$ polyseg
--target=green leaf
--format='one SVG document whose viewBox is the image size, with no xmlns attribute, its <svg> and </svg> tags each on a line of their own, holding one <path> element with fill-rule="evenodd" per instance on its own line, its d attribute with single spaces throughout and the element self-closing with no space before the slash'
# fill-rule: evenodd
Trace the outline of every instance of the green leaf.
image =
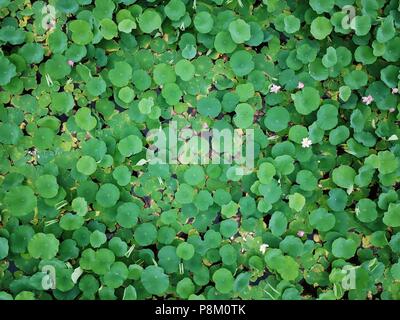
<svg viewBox="0 0 400 320">
<path fill-rule="evenodd" d="M 229 24 L 229 28 L 228 28 L 233 41 L 238 44 L 243 43 L 249 40 L 250 40 L 251 36 L 250 27 L 245 21 L 241 19 L 236 19 L 238 20 L 233 21 Z"/>
<path fill-rule="evenodd" d="M 147 9 L 143 11 L 143 13 L 139 16 L 138 21 L 138 23 L 141 30 L 145 33 L 151 33 L 155 30 L 161 27 L 162 20 L 160 14 L 156 11 L 153 9 Z"/>
<path fill-rule="evenodd" d="M 4 203 L 8 211 L 12 216 L 21 217 L 26 215 L 33 211 L 37 204 L 37 199 L 33 191 L 30 187 L 24 186 L 16 186 L 10 190 L 6 193 L 4 199 Z"/>
<path fill-rule="evenodd" d="M 227 31 L 221 31 L 215 36 L 214 45 L 215 49 L 220 53 L 231 53 L 236 49 L 237 45 L 233 40 L 229 32 Z M 236 63 L 237 68 L 240 68 L 238 63 Z M 239 73 L 241 72 L 239 69 Z M 244 72 L 246 71 L 241 71 Z"/>
<path fill-rule="evenodd" d="M 240 103 L 242 104 L 238 104 L 235 110 L 236 115 L 234 116 L 233 120 L 236 126 L 243 129 L 250 127 L 252 125 L 254 116 L 254 109 L 249 104 L 245 103 Z"/>
<path fill-rule="evenodd" d="M 338 61 L 336 52 L 335 48 L 331 47 L 328 47 L 326 53 L 323 57 L 322 59 L 322 63 L 326 68 L 330 68 L 337 64 Z"/>
<path fill-rule="evenodd" d="M 230 65 L 233 71 L 237 76 L 242 77 L 248 74 L 253 70 L 255 65 L 254 64 L 252 55 L 247 51 L 243 50 L 241 50 L 234 53 L 233 53 L 230 59 Z"/>
<path fill-rule="evenodd" d="M 288 196 L 289 200 L 289 207 L 294 210 L 298 212 L 300 212 L 303 208 L 305 204 L 305 200 L 304 196 L 298 193 L 293 193 L 295 194 L 291 195 Z"/>
<path fill-rule="evenodd" d="M 275 211 L 271 217 L 269 224 L 269 228 L 271 229 L 272 234 L 278 237 L 285 233 L 287 229 L 287 227 L 288 221 L 286 217 L 282 212 L 278 211 L 276 213 Z"/>
<path fill-rule="evenodd" d="M 334 215 L 330 213 L 325 209 L 323 208 L 318 208 L 320 209 L 313 210 L 310 214 L 309 219 L 311 226 L 322 232 L 326 232 L 332 229 L 335 225 L 336 220 Z"/>
<path fill-rule="evenodd" d="M 119 141 L 117 146 L 119 151 L 122 155 L 126 157 L 130 157 L 130 156 L 138 153 L 142 150 L 143 146 L 143 144 L 140 138 L 134 135 L 130 135 L 120 140 L 122 141 Z"/>
<path fill-rule="evenodd" d="M 371 20 L 369 16 L 367 15 L 360 15 L 362 16 L 357 15 L 351 20 L 350 25 L 350 27 L 355 30 L 355 32 L 357 36 L 365 36 L 370 31 L 371 25 Z"/>
<path fill-rule="evenodd" d="M 114 185 L 110 183 L 105 183 L 100 187 L 96 194 L 96 199 L 97 203 L 103 207 L 108 208 L 113 207 L 117 202 L 120 196 L 120 192 L 118 188 Z"/>
<path fill-rule="evenodd" d="M 169 286 L 169 278 L 164 272 L 162 268 L 155 266 L 147 266 L 143 271 L 141 275 L 141 282 L 146 290 L 151 294 L 161 296 L 165 294 Z"/>
<path fill-rule="evenodd" d="M 272 107 L 271 109 L 267 110 L 266 116 L 264 119 L 264 123 L 268 130 L 275 131 L 273 132 L 278 132 L 283 130 L 287 128 L 290 120 L 290 113 L 284 107 L 278 106 L 276 107 Z"/>
<path fill-rule="evenodd" d="M 184 260 L 190 260 L 193 256 L 195 252 L 194 246 L 191 244 L 184 242 L 178 245 L 176 249 L 176 253 L 178 257 Z"/>
<path fill-rule="evenodd" d="M 332 179 L 335 184 L 340 187 L 345 188 L 349 188 L 353 186 L 354 184 L 354 179 L 356 175 L 356 174 L 355 170 L 351 167 L 347 165 L 342 165 L 337 168 L 335 168 L 332 172 Z"/>
<path fill-rule="evenodd" d="M 220 292 L 223 293 L 228 293 L 232 291 L 233 289 L 234 279 L 231 272 L 228 269 L 224 268 L 220 268 L 213 274 L 212 279 L 214 281 L 216 289 Z"/>
<path fill-rule="evenodd" d="M 59 188 L 56 177 L 46 174 L 46 175 L 39 176 L 35 182 L 35 187 L 39 195 L 44 198 L 52 198 L 56 196 L 58 192 Z"/>
<path fill-rule="evenodd" d="M 76 165 L 77 170 L 83 174 L 87 175 L 91 175 L 92 174 L 96 171 L 97 167 L 97 163 L 96 162 L 92 157 L 88 156 L 82 156 L 78 161 Z"/>
<path fill-rule="evenodd" d="M 6 238 L 0 237 L 0 260 L 1 260 L 7 257 L 9 252 L 9 247 L 8 240 Z"/>
<path fill-rule="evenodd" d="M 59 240 L 52 234 L 36 233 L 29 242 L 28 247 L 28 251 L 30 255 L 34 258 L 39 259 L 51 259 L 56 256 L 59 248 Z"/>
<path fill-rule="evenodd" d="M 145 223 L 138 225 L 134 233 L 134 237 L 137 242 L 140 246 L 147 246 L 155 242 L 157 235 L 157 230 L 153 224 L 149 223 Z"/>
<path fill-rule="evenodd" d="M 378 153 L 378 169 L 380 173 L 384 174 L 388 174 L 394 172 L 399 166 L 399 161 L 393 153 L 389 151 L 383 151 Z"/>
<path fill-rule="evenodd" d="M 300 28 L 300 20 L 296 17 L 292 15 L 286 15 L 284 19 L 284 24 L 285 32 L 289 33 L 290 34 L 296 33 Z"/>
<path fill-rule="evenodd" d="M 383 221 L 387 226 L 394 227 L 399 227 L 400 225 L 400 203 L 395 203 L 397 204 L 391 203 L 390 202 L 388 209 L 384 214 Z"/>
<path fill-rule="evenodd" d="M 2 56 L 0 56 L 0 85 L 2 86 L 7 85 L 16 74 L 16 69 L 15 65 L 10 62 L 6 57 Z"/>
<path fill-rule="evenodd" d="M 288 281 L 292 281 L 296 279 L 298 277 L 299 273 L 299 266 L 298 264 L 292 257 L 288 256 L 280 256 L 278 259 L 280 260 L 276 263 L 278 264 L 277 270 L 280 275 L 284 280 Z"/>
<path fill-rule="evenodd" d="M 184 278 L 177 283 L 176 291 L 179 297 L 186 299 L 192 294 L 195 292 L 195 286 L 191 279 L 187 278 Z"/>
<path fill-rule="evenodd" d="M 354 240 L 351 239 L 339 238 L 335 240 L 334 240 L 332 244 L 332 252 L 334 256 L 338 258 L 349 259 L 354 256 L 355 253 L 357 248 L 357 245 Z"/>
<path fill-rule="evenodd" d="M 96 118 L 91 115 L 91 111 L 90 109 L 86 107 L 82 107 L 76 112 L 75 116 L 75 120 L 77 124 L 80 128 L 84 130 L 89 131 L 95 128 L 97 124 L 97 122 Z"/>
<path fill-rule="evenodd" d="M 330 34 L 332 30 L 332 26 L 329 20 L 325 17 L 317 17 L 312 21 L 310 29 L 311 33 L 315 39 L 319 40 L 323 40 L 324 39 Z"/>
<path fill-rule="evenodd" d="M 127 86 L 132 76 L 132 69 L 130 65 L 128 63 L 124 62 L 117 62 L 114 64 L 114 68 L 109 71 L 108 75 L 111 82 L 114 86 L 119 87 L 123 87 Z"/>
<path fill-rule="evenodd" d="M 164 11 L 168 18 L 174 21 L 176 21 L 183 17 L 186 12 L 186 8 L 184 3 L 180 0 L 170 0 L 166 6 L 164 7 Z"/>
<path fill-rule="evenodd" d="M 335 4 L 335 1 L 333 0 L 327 0 L 323 1 L 319 0 L 311 0 L 309 1 L 311 8 L 319 14 L 321 14 L 325 12 L 330 12 L 333 8 Z"/>
<path fill-rule="evenodd" d="M 91 26 L 87 21 L 83 20 L 75 20 L 71 22 L 70 22 L 68 26 L 70 31 L 72 32 L 72 39 L 76 44 L 81 45 L 85 45 L 90 44 L 94 36 L 91 29 Z"/>
<path fill-rule="evenodd" d="M 356 206 L 356 215 L 358 219 L 362 222 L 367 223 L 375 221 L 378 216 L 378 215 L 375 202 L 369 199 L 361 199 Z"/>
<path fill-rule="evenodd" d="M 100 77 L 92 77 L 87 83 L 87 89 L 89 93 L 90 94 L 94 96 L 99 96 L 106 91 L 106 84 L 104 80 Z"/>
<path fill-rule="evenodd" d="M 110 19 L 106 18 L 100 21 L 100 29 L 101 33 L 106 40 L 110 40 L 117 36 L 118 34 L 118 28 L 114 21 Z"/>
<path fill-rule="evenodd" d="M 317 123 L 320 128 L 324 130 L 330 130 L 336 127 L 338 123 L 338 108 L 333 105 L 329 104 L 323 104 L 319 109 L 317 113 Z"/>
<path fill-rule="evenodd" d="M 196 166 L 191 166 L 185 171 L 184 175 L 184 179 L 186 183 L 193 186 L 198 185 L 204 182 L 205 178 L 205 175 L 204 170 L 201 166 L 195 165 Z"/>
<path fill-rule="evenodd" d="M 396 32 L 394 25 L 394 21 L 392 16 L 388 16 L 384 19 L 383 19 L 377 31 L 377 41 L 384 43 L 390 40 L 395 36 Z"/>
<path fill-rule="evenodd" d="M 232 201 L 231 200 L 228 204 L 224 205 L 222 205 L 221 209 L 221 213 L 223 217 L 228 218 L 234 217 L 233 216 L 237 213 L 239 206 L 238 204 Z"/>
<path fill-rule="evenodd" d="M 201 33 L 205 34 L 209 33 L 212 29 L 214 24 L 214 22 L 213 18 L 211 14 L 205 11 L 202 11 L 195 14 L 194 19 L 194 25 L 197 31 Z"/>
<path fill-rule="evenodd" d="M 260 182 L 264 184 L 269 184 L 267 183 L 271 182 L 273 177 L 276 173 L 275 167 L 270 163 L 269 163 L 266 162 L 261 164 L 257 172 L 257 176 Z"/>
</svg>

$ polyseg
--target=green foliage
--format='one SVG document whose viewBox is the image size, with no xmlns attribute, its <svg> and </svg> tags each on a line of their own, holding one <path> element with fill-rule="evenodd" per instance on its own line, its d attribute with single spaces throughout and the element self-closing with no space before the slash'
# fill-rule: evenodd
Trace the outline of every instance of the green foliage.
<svg viewBox="0 0 400 320">
<path fill-rule="evenodd" d="M 397 1 L 380 0 L 238 1 L 135 0 L 51 1 L 57 15 L 47 28 L 42 23 L 44 1 L 0 1 L 0 300 L 180 299 L 304 299 L 357 299 L 400 300 L 400 158 L 399 97 L 400 61 L 399 10 Z M 177 122 L 179 139 L 176 145 L 168 135 L 168 149 L 199 142 L 199 135 L 185 136 L 191 129 L 237 130 L 241 137 L 250 128 L 254 133 L 254 168 L 241 175 L 242 164 L 190 163 L 171 158 L 167 164 L 149 162 L 148 152 L 167 152 L 163 147 L 155 148 L 147 133 L 166 129 L 171 121 Z M 56 268 L 56 290 L 42 288 L 43 269 L 50 266 Z M 356 286 L 350 289 L 342 285 L 346 269 L 355 271 Z M 234 155 L 224 149 L 229 143 L 222 139 L 218 148 L 227 160 Z M 354 5 L 355 17 L 349 20 L 341 9 Z"/>
<path fill-rule="evenodd" d="M 37 233 L 31 238 L 28 244 L 28 252 L 32 258 L 41 259 L 50 259 L 56 256 L 59 248 L 59 240 L 57 240 L 53 234 Z"/>
</svg>

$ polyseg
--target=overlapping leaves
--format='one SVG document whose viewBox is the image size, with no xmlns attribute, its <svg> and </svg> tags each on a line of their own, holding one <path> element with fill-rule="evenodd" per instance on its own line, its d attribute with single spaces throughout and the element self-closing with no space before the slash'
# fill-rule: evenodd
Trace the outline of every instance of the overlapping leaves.
<svg viewBox="0 0 400 320">
<path fill-rule="evenodd" d="M 362 299 L 399 299 L 400 205 L 398 186 L 400 181 L 399 104 L 400 15 L 396 1 L 361 0 L 259 1 L 181 0 L 159 1 L 67 1 L 49 1 L 57 14 L 44 26 L 43 1 L 21 2 L 0 1 L 0 142 L 1 146 L 0 299 L 149 299 L 153 296 L 181 299 Z M 145 158 L 150 142 L 144 138 L 149 129 L 165 129 L 171 119 L 178 122 L 180 128 L 255 129 L 255 169 L 243 177 L 231 165 L 148 164 Z M 47 266 L 55 267 L 57 288 L 51 292 L 40 285 Z M 349 269 L 355 270 L 356 286 L 348 288 L 341 282 Z M 356 15 L 350 22 L 342 8 L 353 4 Z"/>
</svg>

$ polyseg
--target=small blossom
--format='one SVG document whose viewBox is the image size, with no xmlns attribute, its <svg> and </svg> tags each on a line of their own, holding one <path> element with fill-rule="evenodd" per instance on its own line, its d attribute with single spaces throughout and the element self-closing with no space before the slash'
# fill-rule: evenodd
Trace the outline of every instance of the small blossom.
<svg viewBox="0 0 400 320">
<path fill-rule="evenodd" d="M 299 89 L 303 89 L 304 87 L 304 83 L 300 82 L 298 82 L 298 84 L 297 88 Z"/>
<path fill-rule="evenodd" d="M 392 94 L 397 94 L 399 91 L 399 89 L 395 87 L 396 88 L 392 88 Z"/>
<path fill-rule="evenodd" d="M 47 23 L 47 29 L 50 30 L 54 28 L 56 24 L 56 20 L 53 19 Z"/>
<path fill-rule="evenodd" d="M 269 246 L 268 244 L 261 244 L 259 249 L 262 254 L 265 254 L 266 250 Z"/>
<path fill-rule="evenodd" d="M 278 93 L 280 91 L 281 87 L 282 86 L 280 86 L 273 84 L 272 85 L 270 88 L 270 93 Z"/>
<path fill-rule="evenodd" d="M 392 108 L 389 109 L 390 114 L 391 113 L 395 112 L 396 109 L 392 107 Z"/>
<path fill-rule="evenodd" d="M 307 136 L 306 138 L 303 138 L 301 142 L 303 148 L 309 148 L 312 144 L 311 138 L 310 140 Z"/>
<path fill-rule="evenodd" d="M 374 100 L 372 96 L 370 95 L 362 97 L 362 102 L 367 105 L 371 104 Z"/>
<path fill-rule="evenodd" d="M 72 67 L 74 66 L 74 61 L 72 60 L 68 60 L 68 65 Z"/>
<path fill-rule="evenodd" d="M 299 237 L 303 237 L 305 233 L 303 230 L 299 230 L 297 233 L 297 234 Z"/>
</svg>

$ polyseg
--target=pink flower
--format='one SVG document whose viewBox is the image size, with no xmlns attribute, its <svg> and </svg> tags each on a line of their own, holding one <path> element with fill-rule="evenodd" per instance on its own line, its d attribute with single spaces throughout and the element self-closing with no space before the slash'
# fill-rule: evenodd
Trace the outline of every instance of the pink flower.
<svg viewBox="0 0 400 320">
<path fill-rule="evenodd" d="M 389 109 L 390 114 L 391 113 L 395 112 L 396 109 L 392 107 L 392 108 Z"/>
<path fill-rule="evenodd" d="M 362 102 L 367 105 L 371 104 L 374 100 L 372 96 L 370 95 L 362 97 Z"/>
<path fill-rule="evenodd" d="M 304 83 L 300 82 L 298 82 L 297 90 L 298 89 L 303 89 L 304 87 Z"/>
<path fill-rule="evenodd" d="M 392 94 L 397 94 L 399 91 L 399 89 L 395 87 L 396 88 L 392 88 Z"/>
<path fill-rule="evenodd" d="M 56 24 L 56 21 L 57 20 L 53 19 L 47 23 L 47 29 L 50 30 L 54 28 Z"/>
<path fill-rule="evenodd" d="M 270 93 L 278 93 L 280 91 L 281 87 L 282 86 L 280 86 L 273 84 L 272 85 L 270 88 Z"/>
<path fill-rule="evenodd" d="M 74 66 L 74 61 L 72 60 L 68 60 L 68 65 L 72 67 Z"/>
<path fill-rule="evenodd" d="M 297 234 L 299 237 L 303 237 L 305 233 L 303 230 L 299 230 L 297 233 Z"/>
</svg>

